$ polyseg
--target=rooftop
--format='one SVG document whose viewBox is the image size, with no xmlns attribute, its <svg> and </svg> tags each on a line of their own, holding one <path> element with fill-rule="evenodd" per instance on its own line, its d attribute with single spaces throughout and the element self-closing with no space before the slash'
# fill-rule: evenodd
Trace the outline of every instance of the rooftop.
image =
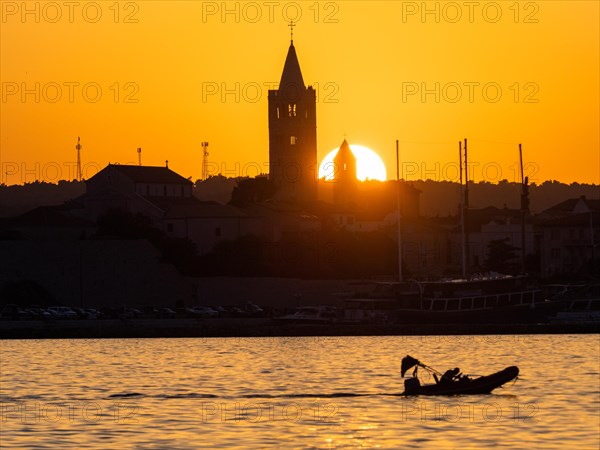
<svg viewBox="0 0 600 450">
<path fill-rule="evenodd" d="M 103 170 L 117 170 L 135 182 L 140 183 L 153 183 L 176 184 L 192 184 L 191 181 L 171 170 L 167 167 L 157 166 L 122 165 L 118 164 L 110 164 Z"/>
</svg>

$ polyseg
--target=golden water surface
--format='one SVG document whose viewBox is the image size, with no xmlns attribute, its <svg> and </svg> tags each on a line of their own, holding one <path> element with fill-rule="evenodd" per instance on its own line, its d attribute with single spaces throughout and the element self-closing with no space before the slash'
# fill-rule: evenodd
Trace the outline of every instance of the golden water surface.
<svg viewBox="0 0 600 450">
<path fill-rule="evenodd" d="M 414 448 L 437 449 L 472 448 L 599 449 L 600 439 L 600 341 L 598 335 L 520 335 L 508 336 L 315 337 L 176 339 L 34 340 L 0 340 L 0 447 L 5 448 L 185 449 L 199 448 Z M 488 395 L 408 398 L 395 395 L 404 391 L 399 375 L 400 359 L 408 353 L 441 370 L 459 366 L 464 373 L 487 374 L 515 364 L 522 371 L 518 380 Z"/>
</svg>

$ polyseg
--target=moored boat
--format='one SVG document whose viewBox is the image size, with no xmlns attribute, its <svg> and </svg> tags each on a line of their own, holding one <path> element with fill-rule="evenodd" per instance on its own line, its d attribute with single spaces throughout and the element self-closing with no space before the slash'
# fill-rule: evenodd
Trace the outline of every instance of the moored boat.
<svg viewBox="0 0 600 450">
<path fill-rule="evenodd" d="M 482 323 L 497 323 L 506 322 L 515 323 L 543 321 L 558 310 L 560 303 L 546 298 L 540 289 L 531 285 L 526 276 L 508 276 L 497 274 L 468 280 L 457 280 L 394 282 L 382 282 L 374 283 L 374 288 L 371 292 L 360 294 L 352 298 L 344 299 L 345 317 L 349 319 L 360 317 L 366 314 L 384 314 L 396 323 Z"/>
<path fill-rule="evenodd" d="M 567 324 L 600 324 L 600 283 L 597 282 L 584 285 L 580 285 L 573 288 L 568 287 L 553 298 L 561 303 L 561 308 L 551 320 L 552 323 Z"/>
</svg>

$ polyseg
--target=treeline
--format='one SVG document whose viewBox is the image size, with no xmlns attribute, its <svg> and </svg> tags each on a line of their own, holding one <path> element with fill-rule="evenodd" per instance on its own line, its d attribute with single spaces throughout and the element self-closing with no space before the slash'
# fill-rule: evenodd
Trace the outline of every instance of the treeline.
<svg viewBox="0 0 600 450">
<path fill-rule="evenodd" d="M 424 217 L 448 216 L 457 214 L 460 196 L 460 185 L 455 182 L 429 180 L 425 181 L 418 180 L 406 182 L 420 191 L 420 214 Z M 575 183 L 568 184 L 555 181 L 546 181 L 540 184 L 532 183 L 529 188 L 530 209 L 533 214 L 539 213 L 567 199 L 585 196 L 591 199 L 600 199 L 600 185 L 595 184 Z M 481 208 L 492 206 L 499 208 L 504 207 L 518 209 L 520 205 L 521 185 L 517 183 L 502 180 L 498 183 L 480 182 L 469 184 L 469 192 L 470 206 L 474 208 Z M 211 200 L 227 203 L 233 200 L 234 205 L 240 203 L 236 197 L 236 189 L 241 179 L 227 178 L 219 175 L 204 181 L 197 180 L 194 189 L 194 195 L 203 200 Z M 267 190 L 257 177 L 257 193 L 259 197 Z M 376 186 L 365 186 L 363 190 L 376 191 Z M 368 181 L 370 185 L 384 184 L 377 181 Z"/>
<path fill-rule="evenodd" d="M 57 205 L 76 198 L 85 193 L 85 182 L 73 181 L 61 181 L 56 183 L 36 182 L 9 186 L 0 184 L 0 217 L 8 217 L 20 214 L 42 205 Z M 425 181 L 409 181 L 416 189 L 420 190 L 420 212 L 422 216 L 429 217 L 453 215 L 457 212 L 459 200 L 459 185 L 453 182 L 429 180 Z M 566 199 L 583 196 L 596 199 L 600 198 L 600 185 L 575 183 L 567 184 L 556 181 L 547 181 L 540 184 L 530 184 L 530 206 L 532 214 L 538 213 Z M 488 206 L 518 208 L 520 203 L 520 185 L 503 179 L 500 183 L 479 182 L 470 184 L 470 205 L 475 208 Z M 198 180 L 194 187 L 194 195 L 202 200 L 211 200 L 228 204 L 232 199 L 232 194 L 241 179 L 229 178 L 218 175 L 203 181 Z M 372 185 L 380 182 L 370 181 Z"/>
<path fill-rule="evenodd" d="M 582 196 L 592 199 L 600 199 L 600 185 L 575 183 L 567 184 L 556 181 L 546 181 L 540 184 L 531 184 L 529 188 L 530 209 L 533 214 L 539 213 L 565 200 Z M 453 215 L 458 211 L 460 185 L 457 183 L 427 180 L 413 182 L 413 186 L 421 191 L 420 202 L 421 214 L 426 217 Z M 503 180 L 496 184 L 487 182 L 469 183 L 469 196 L 470 206 L 474 208 L 480 208 L 491 206 L 501 208 L 505 207 L 518 209 L 520 205 L 521 185 L 516 183 Z"/>
<path fill-rule="evenodd" d="M 81 181 L 69 181 L 61 180 L 57 184 L 37 181 L 20 185 L 10 185 L 0 184 L 0 217 L 9 217 L 21 214 L 39 206 L 54 205 L 59 205 L 83 195 L 86 191 L 85 182 Z"/>
</svg>

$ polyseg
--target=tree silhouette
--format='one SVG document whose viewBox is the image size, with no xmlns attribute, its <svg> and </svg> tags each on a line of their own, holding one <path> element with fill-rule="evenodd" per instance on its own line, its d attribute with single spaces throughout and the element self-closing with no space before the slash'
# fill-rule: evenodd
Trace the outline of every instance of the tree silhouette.
<svg viewBox="0 0 600 450">
<path fill-rule="evenodd" d="M 260 202 L 271 199 L 276 192 L 276 188 L 272 181 L 263 176 L 257 176 L 259 177 L 239 180 L 237 185 L 233 190 L 230 203 L 235 206 L 242 207 L 252 203 Z"/>
<path fill-rule="evenodd" d="M 488 253 L 487 258 L 484 264 L 487 270 L 494 271 L 507 274 L 514 273 L 516 269 L 515 261 L 517 257 L 517 252 L 518 248 L 509 244 L 508 242 L 509 238 L 499 239 L 490 241 L 488 245 Z"/>
</svg>

